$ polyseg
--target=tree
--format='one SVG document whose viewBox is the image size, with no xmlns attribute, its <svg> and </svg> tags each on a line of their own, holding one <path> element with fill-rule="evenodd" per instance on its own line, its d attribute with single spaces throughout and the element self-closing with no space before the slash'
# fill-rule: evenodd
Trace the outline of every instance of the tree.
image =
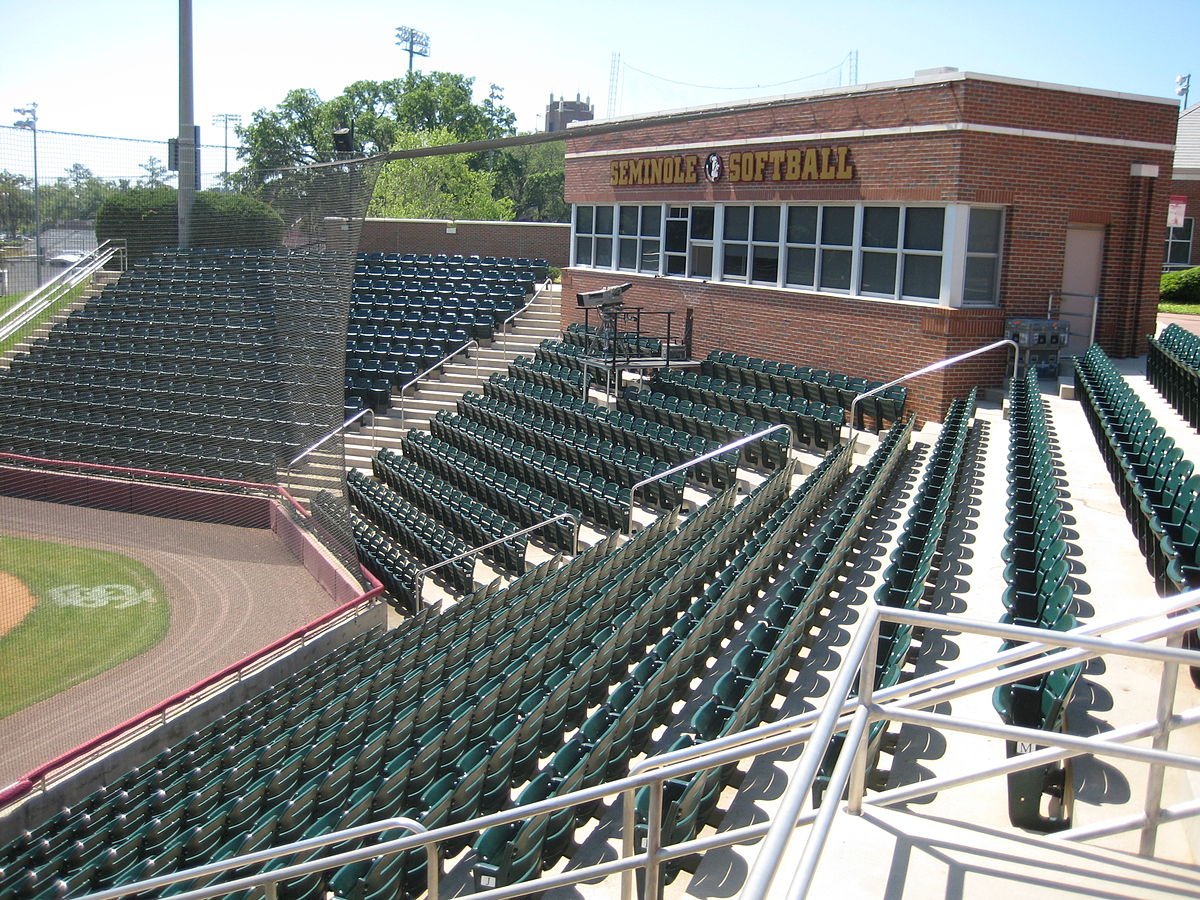
<svg viewBox="0 0 1200 900">
<path fill-rule="evenodd" d="M 161 160 L 156 157 L 152 156 L 145 163 L 139 165 L 147 174 L 138 180 L 138 186 L 150 188 L 166 186 L 175 177 Z"/>
<path fill-rule="evenodd" d="M 66 177 L 60 177 L 54 185 L 43 186 L 41 190 L 42 218 L 44 224 L 73 220 L 88 220 L 93 218 L 111 189 L 109 185 L 84 165 L 77 163 L 66 169 Z"/>
<path fill-rule="evenodd" d="M 516 218 L 523 221 L 569 222 L 569 209 L 564 199 L 565 142 L 553 142 L 506 148 L 498 153 L 494 169 L 497 179 L 497 194 L 512 199 Z"/>
<path fill-rule="evenodd" d="M 394 146 L 403 132 L 430 132 L 440 129 L 447 133 L 449 142 L 476 140 L 511 133 L 513 115 L 502 103 L 501 89 L 492 84 L 488 98 L 478 105 L 472 99 L 473 79 L 448 72 L 413 72 L 402 78 L 379 82 L 363 80 L 350 84 L 339 96 L 324 102 L 313 89 L 292 89 L 275 109 L 260 109 L 252 115 L 250 124 L 237 128 L 240 145 L 238 155 L 247 165 L 235 176 L 243 187 L 260 184 L 267 171 L 311 164 L 334 158 L 333 131 L 339 128 L 352 128 L 357 147 L 367 154 L 377 154 Z"/>
<path fill-rule="evenodd" d="M 513 216 L 512 202 L 506 197 L 495 197 L 496 179 L 494 173 L 472 169 L 466 156 L 461 153 L 412 159 L 396 160 L 385 164 L 376 181 L 374 195 L 367 214 L 374 217 L 408 218 L 508 220 Z M 444 128 L 420 133 L 400 134 L 394 149 L 408 149 L 452 143 L 455 137 Z"/>
<path fill-rule="evenodd" d="M 12 236 L 19 233 L 32 231 L 34 215 L 33 187 L 31 178 L 4 170 L 0 172 L 0 232 Z"/>
<path fill-rule="evenodd" d="M 110 195 L 96 215 L 96 236 L 99 243 L 113 238 L 125 240 L 131 262 L 142 262 L 157 248 L 176 246 L 178 242 L 177 193 L 173 187 L 140 187 Z M 282 218 L 267 205 L 251 197 L 212 191 L 196 193 L 193 209 L 192 246 L 228 248 L 232 247 L 271 248 L 280 246 L 285 228 Z"/>
</svg>

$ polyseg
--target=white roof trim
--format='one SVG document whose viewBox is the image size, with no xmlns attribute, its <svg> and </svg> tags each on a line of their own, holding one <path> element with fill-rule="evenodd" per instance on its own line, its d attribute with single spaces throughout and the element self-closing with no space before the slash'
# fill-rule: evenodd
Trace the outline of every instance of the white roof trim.
<svg viewBox="0 0 1200 900">
<path fill-rule="evenodd" d="M 724 147 L 772 145 L 782 143 L 845 140 L 909 135 L 913 136 L 959 132 L 970 132 L 1138 149 L 1171 152 L 1176 148 L 1174 144 L 1140 141 L 1091 135 L 965 123 L 952 122 L 890 128 L 866 129 L 805 133 L 724 140 L 641 146 L 567 153 L 566 158 L 592 158 L 630 155 L 637 153 L 696 151 Z"/>
<path fill-rule="evenodd" d="M 799 93 L 776 95 L 733 103 L 721 103 L 656 111 L 653 115 L 691 111 L 728 109 L 732 111 L 750 109 L 760 105 L 777 104 L 782 100 L 799 100 L 894 90 L 901 88 L 968 80 L 982 81 L 1094 96 L 1154 103 L 1178 107 L 1179 99 L 1112 91 L 980 73 L 956 71 L 945 71 L 902 79 L 857 85 L 834 87 Z M 594 125 L 603 122 L 636 121 L 652 114 L 643 113 L 594 120 L 580 124 Z M 569 139 L 571 127 L 577 123 L 570 123 L 563 135 Z"/>
</svg>

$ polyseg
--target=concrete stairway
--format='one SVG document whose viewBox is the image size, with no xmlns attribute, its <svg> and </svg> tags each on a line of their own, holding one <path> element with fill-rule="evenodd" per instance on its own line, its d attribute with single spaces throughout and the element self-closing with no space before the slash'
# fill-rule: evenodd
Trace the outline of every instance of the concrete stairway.
<svg viewBox="0 0 1200 900">
<path fill-rule="evenodd" d="M 72 311 L 83 307 L 91 300 L 101 294 L 105 287 L 119 279 L 121 273 L 107 270 L 100 270 L 93 275 L 90 282 L 77 297 L 67 304 L 60 307 L 48 317 L 25 335 L 22 339 L 0 355 L 0 369 L 7 369 L 16 354 L 27 351 L 32 344 L 46 337 L 54 326 L 65 319 Z"/>
<path fill-rule="evenodd" d="M 560 311 L 561 292 L 557 284 L 548 289 L 540 290 L 531 302 L 489 342 L 479 347 L 472 347 L 454 357 L 437 371 L 422 379 L 414 386 L 393 394 L 391 408 L 387 413 L 376 416 L 373 423 L 348 434 L 346 438 L 346 466 L 369 470 L 371 456 L 381 448 L 398 448 L 402 436 L 412 428 L 428 430 L 430 420 L 441 410 L 454 410 L 459 399 L 469 391 L 481 391 L 483 385 L 493 373 L 506 371 L 510 362 L 518 356 L 534 354 L 543 339 L 556 338 L 561 334 Z"/>
</svg>

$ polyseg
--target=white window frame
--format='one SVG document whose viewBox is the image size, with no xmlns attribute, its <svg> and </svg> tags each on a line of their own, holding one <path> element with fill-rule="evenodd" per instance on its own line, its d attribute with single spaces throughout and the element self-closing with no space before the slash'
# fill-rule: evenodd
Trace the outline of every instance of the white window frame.
<svg viewBox="0 0 1200 900">
<path fill-rule="evenodd" d="M 1195 221 L 1193 217 L 1185 217 L 1183 228 L 1168 227 L 1164 250 L 1164 260 L 1163 267 L 1164 271 L 1175 271 L 1190 268 L 1197 264 L 1194 258 L 1195 232 Z M 1186 244 L 1188 250 L 1186 263 L 1179 263 L 1171 262 L 1171 252 L 1173 244 Z M 1176 233 L 1187 228 L 1187 238 L 1177 237 Z"/>
<path fill-rule="evenodd" d="M 914 204 L 860 201 L 856 202 L 806 203 L 580 204 L 575 206 L 572 218 L 572 266 L 580 265 L 577 258 L 578 238 L 590 238 L 592 262 L 581 267 L 639 273 L 691 280 L 714 281 L 876 300 L 891 300 L 934 306 L 996 307 L 998 300 L 1003 263 L 1003 236 L 1007 218 L 1006 207 L 959 204 Z M 919 208 L 942 209 L 943 216 L 941 249 L 931 250 L 904 247 L 904 237 L 910 211 Z M 910 296 L 903 293 L 905 266 L 915 257 L 936 257 L 940 260 L 939 297 Z M 996 253 L 967 252 L 971 210 L 976 209 L 1000 209 L 1000 241 Z M 994 257 L 996 274 L 991 303 L 963 303 L 967 258 Z M 863 228 L 867 207 L 889 207 L 898 209 L 896 247 L 863 247 Z M 863 254 L 874 252 L 896 255 L 894 291 L 890 293 L 862 291 Z M 850 277 L 847 289 L 821 287 L 824 250 L 850 253 Z M 622 208 L 638 208 L 638 268 L 620 267 L 620 241 L 633 239 L 634 235 L 619 235 Z M 852 209 L 852 238 L 850 244 L 827 244 L 822 240 L 827 209 Z M 596 239 L 610 236 L 596 234 L 596 211 L 605 206 L 613 211 L 613 257 L 610 265 L 596 266 Z M 796 207 L 816 209 L 815 235 L 812 243 L 788 241 L 788 219 Z M 788 283 L 788 253 L 799 249 L 812 251 L 814 258 L 811 284 Z M 753 280 L 754 247 L 774 247 L 779 257 L 775 282 Z M 775 242 L 753 240 L 756 210 L 769 207 L 778 211 L 778 234 Z M 725 240 L 726 211 L 734 208 L 748 209 L 747 239 Z M 713 239 L 693 238 L 693 208 L 713 208 Z M 746 270 L 744 275 L 730 275 L 725 270 L 726 246 L 745 247 Z M 697 247 L 712 248 L 712 270 L 710 275 L 692 275 Z M 684 238 L 681 250 L 667 251 L 667 229 L 671 221 L 682 225 Z M 582 206 L 593 209 L 592 233 L 578 234 L 578 211 Z M 658 268 L 644 267 L 647 242 L 658 242 Z M 658 235 L 645 235 L 645 218 L 651 209 L 658 214 Z M 672 257 L 677 268 L 682 259 L 682 271 L 668 272 Z"/>
</svg>

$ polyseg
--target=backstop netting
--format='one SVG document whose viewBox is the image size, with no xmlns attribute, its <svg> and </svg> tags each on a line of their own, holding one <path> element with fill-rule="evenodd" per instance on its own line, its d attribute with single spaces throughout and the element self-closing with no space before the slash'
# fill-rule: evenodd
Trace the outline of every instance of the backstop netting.
<svg viewBox="0 0 1200 900">
<path fill-rule="evenodd" d="M 345 416 L 344 355 L 351 286 L 361 224 L 376 174 L 373 163 L 346 161 L 307 169 L 238 174 L 237 186 L 199 192 L 181 230 L 176 189 L 105 180 L 106 197 L 83 219 L 56 218 L 55 225 L 95 237 L 76 259 L 52 266 L 43 247 L 31 266 L 25 256 L 4 257 L 0 268 L 32 276 L 33 286 L 4 295 L 0 311 L 0 785 L 326 614 L 362 590 L 345 496 L 345 463 L 340 426 Z"/>
</svg>

